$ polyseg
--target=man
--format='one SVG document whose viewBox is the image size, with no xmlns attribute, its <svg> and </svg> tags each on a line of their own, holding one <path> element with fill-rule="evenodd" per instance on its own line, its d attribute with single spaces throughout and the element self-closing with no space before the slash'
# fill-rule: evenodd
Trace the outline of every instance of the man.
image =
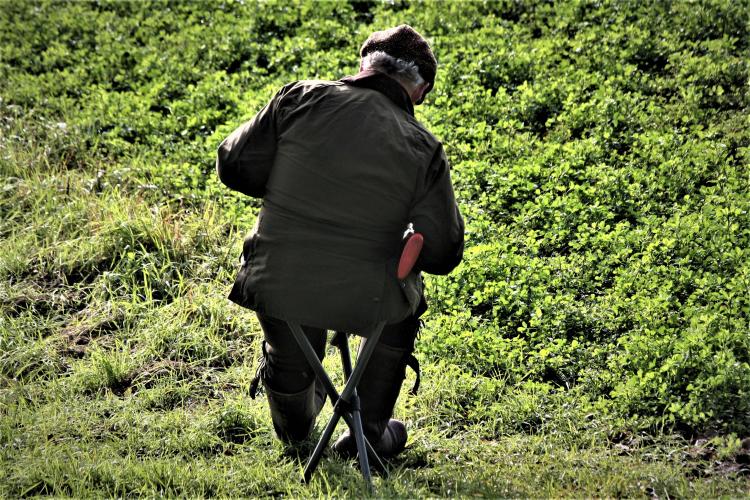
<svg viewBox="0 0 750 500">
<path fill-rule="evenodd" d="M 419 271 L 446 275 L 462 260 L 464 223 L 456 205 L 443 146 L 413 116 L 413 104 L 420 104 L 434 85 L 437 62 L 427 42 L 408 25 L 373 33 L 361 47 L 360 73 L 337 81 L 299 81 L 287 85 L 250 121 L 239 128 L 219 146 L 217 168 L 220 180 L 230 188 L 264 200 L 253 233 L 244 241 L 242 266 L 229 299 L 256 312 L 264 334 L 264 359 L 259 374 L 265 389 L 276 434 L 291 445 L 308 438 L 326 396 L 284 321 L 300 323 L 321 360 L 325 352 L 326 329 L 359 332 L 381 320 L 388 322 L 359 386 L 364 433 L 382 457 L 394 456 L 404 448 L 407 436 L 404 424 L 391 418 L 419 328 L 419 317 L 426 309 Z M 414 271 L 403 281 L 397 280 L 396 269 L 405 228 L 410 222 L 426 241 Z M 349 456 L 356 454 L 354 441 L 347 432 L 333 445 L 336 452 Z"/>
</svg>

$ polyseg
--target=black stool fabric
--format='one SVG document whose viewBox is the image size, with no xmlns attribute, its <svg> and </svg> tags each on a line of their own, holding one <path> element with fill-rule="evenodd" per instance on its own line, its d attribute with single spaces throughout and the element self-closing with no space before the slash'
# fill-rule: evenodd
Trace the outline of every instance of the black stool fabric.
<svg viewBox="0 0 750 500">
<path fill-rule="evenodd" d="M 285 321 L 258 313 L 258 318 L 263 331 L 266 345 L 265 360 L 262 377 L 263 381 L 274 390 L 285 393 L 293 393 L 301 391 L 307 387 L 315 380 L 315 376 Z M 413 351 L 415 342 L 420 325 L 420 319 L 416 316 L 411 316 L 401 322 L 386 326 L 379 342 L 390 347 Z M 305 333 L 317 355 L 322 360 L 325 354 L 326 331 L 318 328 L 302 327 Z"/>
</svg>

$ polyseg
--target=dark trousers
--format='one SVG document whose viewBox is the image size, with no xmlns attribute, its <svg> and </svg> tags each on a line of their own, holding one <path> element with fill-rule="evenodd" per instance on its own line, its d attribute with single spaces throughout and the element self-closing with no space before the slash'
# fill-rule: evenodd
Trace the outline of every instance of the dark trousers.
<svg viewBox="0 0 750 500">
<path fill-rule="evenodd" d="M 265 362 L 263 381 L 272 390 L 287 394 L 296 393 L 305 389 L 315 380 L 315 376 L 285 321 L 258 313 L 257 316 L 263 331 L 266 344 L 265 349 Z M 412 316 L 400 322 L 386 326 L 379 341 L 379 345 L 387 346 L 409 354 L 413 352 L 420 323 L 418 316 Z M 318 357 L 321 361 L 325 355 L 326 331 L 322 329 L 302 327 Z M 365 372 L 364 378 L 378 372 L 374 366 Z"/>
</svg>

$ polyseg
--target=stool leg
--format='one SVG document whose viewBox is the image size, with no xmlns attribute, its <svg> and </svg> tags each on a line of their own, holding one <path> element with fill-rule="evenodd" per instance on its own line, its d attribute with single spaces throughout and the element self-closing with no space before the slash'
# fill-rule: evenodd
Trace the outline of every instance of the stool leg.
<svg viewBox="0 0 750 500">
<path fill-rule="evenodd" d="M 336 332 L 330 344 L 335 346 L 339 349 L 344 373 L 347 380 L 351 377 L 352 371 L 352 365 L 347 333 L 343 332 Z M 378 470 L 382 474 L 387 477 L 388 473 L 382 461 L 366 437 L 363 439 L 367 452 L 370 461 Z M 346 423 L 352 430 L 354 427 L 354 421 L 345 417 Z M 360 416 L 360 422 L 362 421 L 361 416 L 361 408 L 358 403 L 356 407 Z M 356 437 L 355 442 L 356 445 Z"/>
<path fill-rule="evenodd" d="M 328 394 L 335 403 L 333 416 L 327 425 L 304 471 L 304 479 L 307 483 L 318 464 L 323 452 L 331 437 L 339 418 L 343 417 L 354 435 L 359 457 L 360 466 L 363 477 L 368 484 L 368 488 L 372 493 L 372 486 L 368 455 L 375 457 L 378 468 L 386 470 L 370 443 L 365 440 L 359 408 L 359 398 L 355 390 L 382 333 L 386 323 L 382 321 L 373 329 L 364 348 L 358 357 L 357 363 L 347 380 L 344 388 L 340 396 L 328 376 L 299 324 L 288 322 L 289 328 L 310 366 L 324 385 Z M 346 347 L 341 351 L 343 366 L 351 371 L 351 360 L 345 335 L 342 342 Z M 347 410 L 342 407 L 352 408 Z"/>
<path fill-rule="evenodd" d="M 339 349 L 345 378 L 345 380 L 348 380 L 352 373 L 352 369 L 351 358 L 348 341 L 348 335 L 344 332 L 337 331 L 330 343 Z"/>
<path fill-rule="evenodd" d="M 322 383 L 327 393 L 333 402 L 337 401 L 340 396 L 334 385 L 325 371 L 315 352 L 299 324 L 288 322 L 289 328 L 308 363 Z"/>
<path fill-rule="evenodd" d="M 371 475 L 369 466 L 368 453 L 365 445 L 364 436 L 359 408 L 359 399 L 355 390 L 353 397 L 353 404 L 352 417 L 353 431 L 357 447 L 359 463 L 362 475 L 370 488 L 371 488 Z"/>
<path fill-rule="evenodd" d="M 360 381 L 364 372 L 368 362 L 374 351 L 385 326 L 386 322 L 383 321 L 378 324 L 367 338 L 368 339 L 362 351 L 358 356 L 357 363 L 351 375 L 347 380 L 346 385 L 340 396 L 344 401 L 349 401 L 352 395 Z"/>
<path fill-rule="evenodd" d="M 333 415 L 329 420 L 315 448 L 306 465 L 304 472 L 304 482 L 308 484 L 314 471 L 317 467 L 324 451 L 332 436 L 336 426 L 341 416 L 340 411 L 335 409 Z"/>
<path fill-rule="evenodd" d="M 304 355 L 309 365 L 313 370 L 318 378 L 324 386 L 329 396 L 333 402 L 337 402 L 340 397 L 335 387 L 322 366 L 315 352 L 299 324 L 287 322 L 291 332 Z M 303 478 L 305 482 L 309 481 L 322 456 L 324 450 L 330 440 L 341 413 L 339 409 L 339 412 L 334 411 L 334 415 L 329 421 L 311 456 L 306 465 Z"/>
<path fill-rule="evenodd" d="M 364 348 L 358 357 L 357 362 L 352 373 L 348 378 L 340 397 L 345 402 L 353 401 L 357 404 L 353 406 L 351 428 L 357 447 L 360 466 L 363 476 L 371 489 L 371 477 L 369 469 L 368 451 L 372 451 L 373 456 L 377 456 L 375 452 L 366 448 L 364 435 L 359 408 L 359 399 L 356 392 L 357 386 L 372 355 L 385 326 L 386 322 L 381 322 L 371 331 Z M 346 345 L 346 352 L 348 355 L 348 343 L 345 339 L 340 343 Z M 377 461 L 379 466 L 383 466 L 378 456 Z"/>
</svg>

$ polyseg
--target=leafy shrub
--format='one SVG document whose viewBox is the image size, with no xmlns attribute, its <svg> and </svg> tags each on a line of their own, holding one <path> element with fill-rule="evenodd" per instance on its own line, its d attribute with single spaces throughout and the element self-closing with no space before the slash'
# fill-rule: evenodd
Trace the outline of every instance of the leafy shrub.
<svg viewBox="0 0 750 500">
<path fill-rule="evenodd" d="M 251 117 L 282 84 L 300 78 L 337 78 L 357 71 L 357 47 L 371 31 L 407 21 L 429 36 L 440 64 L 436 86 L 416 115 L 442 140 L 451 159 L 456 192 L 468 225 L 465 261 L 451 276 L 427 278 L 432 307 L 419 349 L 430 364 L 452 356 L 461 388 L 492 411 L 458 400 L 446 421 L 475 422 L 501 414 L 487 432 L 542 429 L 546 413 L 535 413 L 533 405 L 569 404 L 593 407 L 632 428 L 672 428 L 688 434 L 750 431 L 748 353 L 749 169 L 750 150 L 746 4 L 713 0 L 698 3 L 622 2 L 345 2 L 183 3 L 98 1 L 93 3 L 7 2 L 0 11 L 0 231 L 6 251 L 0 257 L 0 274 L 9 279 L 2 315 L 36 314 L 61 323 L 88 299 L 124 300 L 167 307 L 163 328 L 148 340 L 139 325 L 134 334 L 140 348 L 156 357 L 225 367 L 236 337 L 220 326 L 225 313 L 210 303 L 188 308 L 197 283 L 214 283 L 213 292 L 230 281 L 239 233 L 250 227 L 259 203 L 223 189 L 213 172 L 216 145 L 238 124 Z M 81 370 L 92 391 L 123 386 L 129 360 L 100 352 Z M 3 365 L 6 373 L 20 372 L 29 356 L 46 351 L 45 344 L 35 342 Z M 30 290 L 51 296 L 33 308 L 16 299 Z M 228 439 L 247 423 L 235 412 L 227 419 Z M 517 416 L 503 410 L 500 395 L 523 394 L 511 404 Z"/>
</svg>

